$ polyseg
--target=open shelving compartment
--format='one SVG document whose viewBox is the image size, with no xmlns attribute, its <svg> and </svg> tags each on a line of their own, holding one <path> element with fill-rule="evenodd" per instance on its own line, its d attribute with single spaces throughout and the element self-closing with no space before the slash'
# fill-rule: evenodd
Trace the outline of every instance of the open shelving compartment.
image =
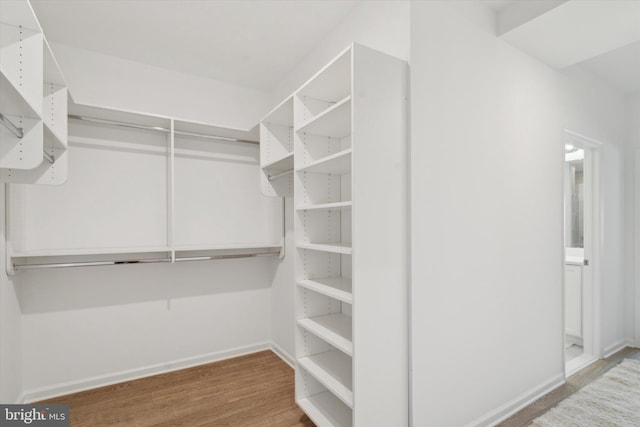
<svg viewBox="0 0 640 427">
<path fill-rule="evenodd" d="M 351 269 L 352 262 L 351 227 L 352 204 L 351 195 L 352 148 L 351 141 L 351 55 L 348 49 L 294 94 L 295 167 L 294 182 L 296 211 L 295 218 L 296 248 L 296 360 L 296 401 L 317 425 L 351 426 L 353 417 L 353 376 L 352 305 L 354 301 L 352 290 Z"/>
<path fill-rule="evenodd" d="M 293 98 L 289 97 L 270 112 L 260 123 L 260 161 L 261 171 L 260 182 L 262 190 L 265 195 L 283 197 L 292 195 L 293 189 L 293 182 L 292 177 L 294 166 Z"/>
<path fill-rule="evenodd" d="M 0 130 L 3 143 L 0 148 L 0 181 L 12 183 L 58 185 L 65 182 L 68 168 L 67 153 L 67 91 L 65 81 L 29 2 L 2 2 L 0 17 L 0 107 L 3 125 Z"/>
</svg>

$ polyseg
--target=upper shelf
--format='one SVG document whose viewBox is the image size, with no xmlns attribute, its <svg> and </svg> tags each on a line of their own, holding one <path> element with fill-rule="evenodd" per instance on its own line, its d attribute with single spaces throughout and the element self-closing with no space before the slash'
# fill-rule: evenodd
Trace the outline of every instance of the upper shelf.
<svg viewBox="0 0 640 427">
<path fill-rule="evenodd" d="M 261 122 L 273 124 L 283 126 L 289 127 L 293 126 L 293 96 L 290 96 L 282 102 L 277 106 L 261 120 Z"/>
<path fill-rule="evenodd" d="M 319 173 L 343 175 L 351 172 L 351 166 L 352 148 L 347 149 L 323 158 L 309 164 L 299 169 L 301 171 L 312 173 Z"/>
<path fill-rule="evenodd" d="M 315 75 L 297 91 L 297 95 L 301 97 L 307 96 L 316 99 L 331 102 L 335 102 L 350 94 L 351 90 L 351 46 L 342 52 L 331 62 Z"/>
<path fill-rule="evenodd" d="M 304 123 L 296 130 L 300 132 L 323 136 L 327 136 L 341 138 L 351 134 L 351 96 L 348 95 L 316 116 Z"/>
</svg>

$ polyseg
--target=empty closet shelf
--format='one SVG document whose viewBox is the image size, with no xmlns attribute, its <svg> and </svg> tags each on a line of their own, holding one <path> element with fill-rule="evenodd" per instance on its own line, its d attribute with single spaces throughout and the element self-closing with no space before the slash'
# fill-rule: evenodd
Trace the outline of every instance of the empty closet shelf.
<svg viewBox="0 0 640 427">
<path fill-rule="evenodd" d="M 293 153 L 291 152 L 280 158 L 266 163 L 262 167 L 263 170 L 274 173 L 288 171 L 293 170 L 294 166 L 294 160 Z"/>
<path fill-rule="evenodd" d="M 30 99 L 27 94 L 17 88 L 7 77 L 4 73 L 0 72 L 0 93 L 2 93 L 0 104 L 0 112 L 5 115 L 12 116 L 22 116 L 35 119 L 41 119 L 39 112 L 42 107 L 35 104 L 41 100 Z"/>
<path fill-rule="evenodd" d="M 298 281 L 298 285 L 305 288 L 341 301 L 350 304 L 353 302 L 352 289 L 352 281 L 350 278 L 334 277 L 321 278 L 307 279 Z"/>
<path fill-rule="evenodd" d="M 352 148 L 350 148 L 328 156 L 327 156 L 309 164 L 299 169 L 300 172 L 318 173 L 342 175 L 351 173 Z"/>
<path fill-rule="evenodd" d="M 330 391 L 326 391 L 298 400 L 297 403 L 317 425 L 321 426 L 352 427 L 352 411 L 334 395 Z"/>
<path fill-rule="evenodd" d="M 335 253 L 347 255 L 351 255 L 352 251 L 351 244 L 341 243 L 317 243 L 303 242 L 301 243 L 297 243 L 297 247 L 303 249 L 308 249 L 318 251 Z"/>
<path fill-rule="evenodd" d="M 328 351 L 299 359 L 298 364 L 318 381 L 338 397 L 342 401 L 351 408 L 353 407 L 352 376 L 352 362 L 351 358 L 340 351 Z"/>
<path fill-rule="evenodd" d="M 350 356 L 353 350 L 352 339 L 352 318 L 342 313 L 337 313 L 316 317 L 299 319 L 297 322 L 299 326 L 312 333 Z"/>
<path fill-rule="evenodd" d="M 347 96 L 318 115 L 301 125 L 297 130 L 298 132 L 330 137 L 341 138 L 351 134 L 351 96 Z"/>
<path fill-rule="evenodd" d="M 299 205 L 296 209 L 297 211 L 316 210 L 334 210 L 349 209 L 353 206 L 351 201 L 343 201 L 341 202 L 336 202 L 319 204 Z"/>
</svg>

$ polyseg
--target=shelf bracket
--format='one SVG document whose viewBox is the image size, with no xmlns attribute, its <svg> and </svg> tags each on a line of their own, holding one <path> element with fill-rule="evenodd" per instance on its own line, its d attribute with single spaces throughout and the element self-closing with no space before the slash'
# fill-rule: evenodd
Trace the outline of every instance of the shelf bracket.
<svg viewBox="0 0 640 427">
<path fill-rule="evenodd" d="M 0 113 L 0 123 L 1 123 L 18 138 L 22 138 L 24 134 L 23 129 L 13 124 L 4 114 Z"/>
</svg>

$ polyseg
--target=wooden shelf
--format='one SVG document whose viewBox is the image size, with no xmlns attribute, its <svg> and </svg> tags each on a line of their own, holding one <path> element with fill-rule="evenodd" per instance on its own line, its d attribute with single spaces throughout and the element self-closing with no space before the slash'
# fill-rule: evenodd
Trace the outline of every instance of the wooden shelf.
<svg viewBox="0 0 640 427">
<path fill-rule="evenodd" d="M 299 169 L 300 172 L 319 173 L 342 175 L 351 173 L 351 167 L 352 149 L 350 148 L 322 158 Z"/>
<path fill-rule="evenodd" d="M 294 166 L 294 156 L 293 152 L 291 152 L 280 158 L 267 163 L 262 166 L 262 169 L 269 172 L 282 172 L 286 171 L 293 170 Z"/>
<path fill-rule="evenodd" d="M 352 376 L 352 362 L 351 358 L 340 351 L 328 351 L 299 359 L 298 364 L 350 408 L 353 407 Z"/>
<path fill-rule="evenodd" d="M 325 278 L 318 278 L 302 280 L 297 282 L 299 286 L 303 287 L 349 304 L 353 304 L 352 286 L 352 282 L 351 278 L 333 277 L 329 277 Z"/>
<path fill-rule="evenodd" d="M 297 131 L 303 133 L 309 133 L 315 135 L 342 138 L 351 134 L 351 96 L 347 96 L 332 106 L 300 126 Z"/>
<path fill-rule="evenodd" d="M 352 411 L 330 392 L 327 391 L 304 398 L 297 401 L 298 404 L 317 426 L 352 427 Z"/>
<path fill-rule="evenodd" d="M 342 254 L 347 255 L 351 255 L 352 251 L 351 244 L 339 243 L 318 243 L 302 242 L 297 244 L 297 248 L 308 249 L 318 251 L 328 252 Z"/>
<path fill-rule="evenodd" d="M 351 356 L 353 351 L 352 336 L 352 321 L 351 317 L 341 313 L 332 314 L 310 318 L 299 319 L 297 322 L 299 326 L 312 333 L 338 349 Z"/>
<path fill-rule="evenodd" d="M 342 202 L 338 202 L 319 204 L 305 205 L 301 205 L 296 208 L 297 211 L 318 210 L 337 210 L 350 209 L 352 206 L 352 201 L 346 201 Z"/>
</svg>

